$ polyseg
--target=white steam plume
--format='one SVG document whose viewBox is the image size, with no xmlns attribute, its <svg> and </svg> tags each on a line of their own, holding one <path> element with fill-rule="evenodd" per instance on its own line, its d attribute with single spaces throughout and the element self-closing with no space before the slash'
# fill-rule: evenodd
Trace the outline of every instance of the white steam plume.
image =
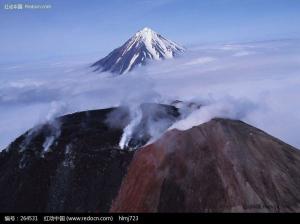
<svg viewBox="0 0 300 224">
<path fill-rule="evenodd" d="M 142 116 L 142 112 L 139 104 L 138 106 L 130 107 L 130 121 L 128 125 L 124 128 L 123 133 L 121 139 L 119 143 L 119 147 L 122 149 L 123 149 L 127 148 L 130 140 L 131 140 L 134 130 L 139 124 L 141 122 Z"/>
</svg>

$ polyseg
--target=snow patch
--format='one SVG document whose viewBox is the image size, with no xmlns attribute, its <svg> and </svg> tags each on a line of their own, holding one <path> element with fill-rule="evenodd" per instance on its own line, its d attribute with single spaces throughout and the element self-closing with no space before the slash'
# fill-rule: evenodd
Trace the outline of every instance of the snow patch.
<svg viewBox="0 0 300 224">
<path fill-rule="evenodd" d="M 139 53 L 138 53 L 134 55 L 131 60 L 127 68 L 124 72 L 124 73 L 128 73 L 126 72 L 130 71 L 130 69 L 131 69 L 133 64 L 138 57 L 139 55 Z"/>
</svg>

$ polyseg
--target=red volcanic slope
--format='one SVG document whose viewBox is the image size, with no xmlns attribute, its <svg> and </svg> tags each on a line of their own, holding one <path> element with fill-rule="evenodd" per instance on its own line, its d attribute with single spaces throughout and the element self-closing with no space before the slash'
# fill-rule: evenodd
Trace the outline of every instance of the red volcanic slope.
<svg viewBox="0 0 300 224">
<path fill-rule="evenodd" d="M 167 133 L 159 140 L 153 144 L 147 146 L 135 153 L 133 160 L 129 166 L 127 174 L 123 180 L 117 197 L 112 204 L 111 212 L 239 212 L 285 212 L 300 211 L 300 151 L 271 136 L 260 130 L 239 121 L 220 119 L 215 119 L 209 122 L 185 131 L 174 130 Z"/>
</svg>

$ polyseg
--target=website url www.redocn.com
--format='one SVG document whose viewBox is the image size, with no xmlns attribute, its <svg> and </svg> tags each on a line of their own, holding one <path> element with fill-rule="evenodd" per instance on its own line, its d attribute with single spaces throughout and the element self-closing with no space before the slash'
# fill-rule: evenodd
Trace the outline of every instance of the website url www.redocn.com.
<svg viewBox="0 0 300 224">
<path fill-rule="evenodd" d="M 101 222 L 113 222 L 113 216 L 99 216 L 101 217 L 95 216 L 80 217 L 74 216 L 66 216 L 66 221 L 84 221 Z"/>
</svg>

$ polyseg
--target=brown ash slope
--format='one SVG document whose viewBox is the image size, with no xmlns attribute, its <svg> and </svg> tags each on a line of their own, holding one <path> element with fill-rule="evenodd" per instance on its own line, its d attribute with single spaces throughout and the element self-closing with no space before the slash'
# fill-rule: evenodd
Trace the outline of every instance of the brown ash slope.
<svg viewBox="0 0 300 224">
<path fill-rule="evenodd" d="M 134 152 L 120 149 L 118 145 L 124 128 L 129 123 L 129 111 L 125 108 L 107 109 L 75 113 L 61 117 L 51 122 L 41 125 L 30 130 L 12 142 L 8 148 L 0 153 L 0 212 L 107 212 L 111 206 L 111 202 L 116 196 Z M 137 144 L 144 143 L 151 137 L 147 132 L 146 118 L 159 120 L 167 118 L 168 122 L 174 122 L 178 113 L 174 107 L 159 105 L 146 104 L 142 106 L 143 116 L 141 128 L 143 135 L 139 135 L 132 141 Z M 115 121 L 114 127 L 109 122 L 109 118 Z M 153 114 L 143 113 L 147 111 L 151 111 L 152 107 Z"/>
<path fill-rule="evenodd" d="M 111 212 L 289 212 L 300 211 L 300 151 L 258 129 L 239 121 L 220 119 L 214 119 L 209 122 L 185 131 L 172 130 L 164 135 L 156 142 L 136 152 L 129 166 L 128 171 L 122 183 L 120 191 L 111 208 Z"/>
</svg>

